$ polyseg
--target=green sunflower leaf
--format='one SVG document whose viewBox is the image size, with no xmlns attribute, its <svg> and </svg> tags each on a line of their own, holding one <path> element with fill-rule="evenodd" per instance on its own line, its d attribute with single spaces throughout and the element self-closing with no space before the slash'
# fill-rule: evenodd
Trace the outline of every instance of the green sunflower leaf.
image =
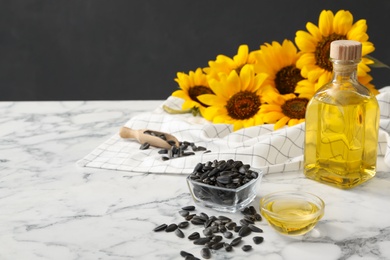
<svg viewBox="0 0 390 260">
<path fill-rule="evenodd" d="M 377 68 L 385 68 L 390 69 L 390 66 L 388 65 L 369 55 L 364 56 L 370 59 L 374 62 L 373 64 L 369 64 L 370 67 Z"/>
</svg>

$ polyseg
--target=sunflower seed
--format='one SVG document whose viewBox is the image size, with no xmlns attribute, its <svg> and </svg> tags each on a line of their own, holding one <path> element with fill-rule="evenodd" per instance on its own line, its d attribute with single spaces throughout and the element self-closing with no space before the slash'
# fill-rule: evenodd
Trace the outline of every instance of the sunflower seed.
<svg viewBox="0 0 390 260">
<path fill-rule="evenodd" d="M 250 207 L 245 207 L 245 208 L 241 210 L 241 213 L 245 215 L 252 215 L 252 213 L 250 209 L 248 208 Z"/>
<path fill-rule="evenodd" d="M 173 232 L 174 231 L 179 227 L 175 224 L 171 224 L 167 226 L 165 230 L 167 232 Z"/>
<path fill-rule="evenodd" d="M 162 149 L 157 152 L 160 154 L 167 154 L 168 152 L 168 150 L 166 149 Z"/>
<path fill-rule="evenodd" d="M 240 222 L 241 225 L 244 226 L 248 226 L 250 223 L 245 219 L 241 219 Z"/>
<path fill-rule="evenodd" d="M 150 146 L 150 144 L 146 142 L 145 143 L 141 145 L 139 149 L 141 150 L 145 150 L 149 148 Z"/>
<path fill-rule="evenodd" d="M 198 232 L 194 232 L 188 236 L 189 241 L 190 240 L 194 240 L 200 238 L 200 234 Z"/>
<path fill-rule="evenodd" d="M 230 244 L 231 246 L 235 246 L 241 243 L 242 237 L 238 237 L 234 239 L 233 239 Z"/>
<path fill-rule="evenodd" d="M 205 247 L 201 249 L 201 256 L 205 259 L 210 259 L 211 257 L 211 252 L 209 248 Z"/>
<path fill-rule="evenodd" d="M 212 236 L 213 234 L 213 232 L 211 228 L 207 228 L 203 230 L 203 234 L 208 237 Z"/>
<path fill-rule="evenodd" d="M 232 238 L 233 237 L 233 233 L 229 231 L 227 231 L 223 233 L 224 237 L 227 238 Z"/>
<path fill-rule="evenodd" d="M 216 177 L 218 178 L 216 179 L 218 183 L 225 184 L 225 185 L 228 184 L 232 183 L 232 179 L 231 176 L 225 175 L 223 176 Z"/>
<path fill-rule="evenodd" d="M 226 232 L 227 230 L 227 228 L 223 225 L 219 225 L 218 227 L 218 231 L 222 233 Z"/>
<path fill-rule="evenodd" d="M 188 220 L 192 220 L 192 218 L 197 214 L 190 214 L 186 216 L 185 219 L 185 220 L 190 221 Z"/>
<path fill-rule="evenodd" d="M 257 212 L 254 206 L 249 206 L 249 210 L 251 211 L 252 215 L 255 215 Z"/>
<path fill-rule="evenodd" d="M 223 237 L 219 235 L 212 237 L 211 240 L 212 242 L 217 243 L 221 242 L 223 239 Z"/>
<path fill-rule="evenodd" d="M 227 252 L 233 251 L 231 250 L 233 249 L 231 245 L 227 243 L 224 243 L 224 247 Z"/>
<path fill-rule="evenodd" d="M 209 219 L 204 222 L 204 227 L 207 228 L 211 226 L 211 224 L 215 221 L 211 219 Z"/>
<path fill-rule="evenodd" d="M 200 218 L 205 220 L 206 222 L 209 218 L 209 217 L 206 213 L 202 212 L 199 214 L 199 216 Z"/>
<path fill-rule="evenodd" d="M 249 227 L 251 231 L 259 233 L 263 233 L 263 230 L 260 228 L 252 224 L 248 225 L 248 227 Z"/>
<path fill-rule="evenodd" d="M 218 216 L 218 219 L 222 221 L 222 222 L 226 224 L 227 223 L 231 222 L 232 220 L 228 217 L 221 215 L 222 216 Z"/>
<path fill-rule="evenodd" d="M 262 219 L 261 215 L 257 213 L 254 215 L 256 221 L 261 221 Z"/>
<path fill-rule="evenodd" d="M 254 223 L 256 220 L 254 215 L 245 215 L 244 218 L 249 224 L 254 224 Z"/>
<path fill-rule="evenodd" d="M 242 245 L 242 250 L 245 251 L 249 251 L 253 248 L 252 247 L 251 245 L 244 245 L 243 247 Z"/>
<path fill-rule="evenodd" d="M 185 237 L 183 232 L 178 228 L 175 230 L 175 233 L 178 237 L 183 238 Z"/>
<path fill-rule="evenodd" d="M 222 248 L 223 246 L 224 248 L 224 243 L 222 242 L 217 242 L 219 243 L 215 243 L 214 246 L 213 244 L 211 248 L 215 250 L 218 250 Z"/>
<path fill-rule="evenodd" d="M 180 210 L 179 213 L 182 217 L 185 217 L 189 215 L 189 211 L 185 210 Z"/>
<path fill-rule="evenodd" d="M 189 226 L 189 222 L 187 221 L 183 221 L 185 222 L 180 222 L 178 225 L 179 228 L 185 228 Z"/>
<path fill-rule="evenodd" d="M 167 225 L 166 224 L 162 224 L 160 225 L 155 228 L 154 229 L 155 232 L 162 231 L 166 229 L 167 227 Z"/>
<path fill-rule="evenodd" d="M 183 257 L 189 256 L 193 256 L 194 255 L 185 251 L 180 251 L 180 255 Z"/>
<path fill-rule="evenodd" d="M 259 244 L 263 242 L 264 240 L 264 238 L 260 236 L 256 236 L 252 238 L 254 239 L 253 240 L 255 244 Z"/>
<path fill-rule="evenodd" d="M 189 206 L 182 207 L 182 210 L 190 211 L 194 211 L 195 210 L 195 206 L 191 206 L 193 205 Z"/>
<path fill-rule="evenodd" d="M 208 242 L 210 242 L 211 238 L 209 237 L 200 237 L 202 238 L 195 239 L 193 243 L 196 245 L 204 245 Z"/>
<path fill-rule="evenodd" d="M 243 226 L 235 226 L 234 229 L 235 232 L 239 232 L 242 227 Z"/>
<path fill-rule="evenodd" d="M 226 224 L 226 228 L 229 230 L 235 230 L 233 229 L 237 226 L 235 222 L 229 222 Z"/>
<path fill-rule="evenodd" d="M 196 215 L 191 219 L 191 223 L 195 225 L 204 225 L 204 224 L 206 221 L 198 216 Z"/>
<path fill-rule="evenodd" d="M 238 233 L 240 235 L 238 236 L 244 237 L 249 235 L 249 233 L 250 235 L 252 230 L 247 226 L 242 226 Z"/>
</svg>

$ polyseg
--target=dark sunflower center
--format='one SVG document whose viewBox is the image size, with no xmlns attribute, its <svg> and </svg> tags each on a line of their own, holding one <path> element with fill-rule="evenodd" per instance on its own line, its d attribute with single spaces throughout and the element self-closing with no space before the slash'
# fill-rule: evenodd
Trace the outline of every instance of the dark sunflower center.
<svg viewBox="0 0 390 260">
<path fill-rule="evenodd" d="M 214 94 L 212 90 L 208 87 L 204 86 L 194 86 L 189 88 L 188 93 L 190 97 L 192 100 L 197 102 L 201 104 L 202 106 L 206 107 L 208 106 L 204 104 L 198 100 L 198 96 L 204 94 Z"/>
<path fill-rule="evenodd" d="M 328 71 L 332 71 L 333 67 L 331 62 L 329 58 L 330 54 L 330 45 L 332 41 L 339 40 L 345 40 L 347 36 L 343 35 L 339 35 L 334 33 L 322 39 L 322 40 L 317 43 L 315 54 L 316 65 Z"/>
<path fill-rule="evenodd" d="M 305 118 L 306 109 L 307 103 L 308 105 L 309 100 L 305 98 L 296 98 L 288 100 L 281 106 L 283 114 L 293 119 L 301 119 Z"/>
<path fill-rule="evenodd" d="M 283 68 L 276 73 L 275 82 L 276 87 L 280 93 L 281 94 L 286 94 L 293 93 L 295 92 L 295 88 L 298 82 L 302 80 L 303 80 L 303 78 L 300 73 L 300 69 L 299 69 L 292 65 Z"/>
<path fill-rule="evenodd" d="M 231 118 L 240 120 L 252 118 L 259 110 L 261 105 L 260 98 L 261 97 L 252 92 L 246 91 L 242 91 L 244 92 L 239 92 L 232 96 L 228 101 L 226 106 L 228 113 L 228 114 Z"/>
</svg>

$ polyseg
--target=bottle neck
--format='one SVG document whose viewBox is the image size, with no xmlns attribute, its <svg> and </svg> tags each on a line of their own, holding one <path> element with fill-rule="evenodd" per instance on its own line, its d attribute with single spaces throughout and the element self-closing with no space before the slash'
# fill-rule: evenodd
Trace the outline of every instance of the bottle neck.
<svg viewBox="0 0 390 260">
<path fill-rule="evenodd" d="M 357 68 L 360 61 L 361 60 L 346 60 L 348 61 L 342 60 L 332 60 L 333 66 L 333 76 L 332 81 L 338 81 L 353 80 L 357 80 Z"/>
</svg>

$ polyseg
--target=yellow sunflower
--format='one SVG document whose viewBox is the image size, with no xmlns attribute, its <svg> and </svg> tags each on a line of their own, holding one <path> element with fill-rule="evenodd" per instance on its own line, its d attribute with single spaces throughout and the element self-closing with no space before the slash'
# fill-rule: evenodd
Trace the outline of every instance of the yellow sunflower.
<svg viewBox="0 0 390 260">
<path fill-rule="evenodd" d="M 209 86 L 208 81 L 206 76 L 203 72 L 201 68 L 197 68 L 195 72 L 191 71 L 187 74 L 180 72 L 177 73 L 177 78 L 174 79 L 179 85 L 180 89 L 173 92 L 172 96 L 178 97 L 184 99 L 184 103 L 182 105 L 182 110 L 189 110 L 195 108 L 199 109 L 201 115 L 206 105 L 199 101 L 198 96 L 204 94 L 212 94 L 213 92 Z"/>
<path fill-rule="evenodd" d="M 264 123 L 275 124 L 274 127 L 275 130 L 279 129 L 286 125 L 291 126 L 304 122 L 305 118 L 306 108 L 309 101 L 309 97 L 300 96 L 298 97 L 294 94 L 289 94 L 281 95 L 272 93 L 274 94 L 264 94 L 263 99 L 266 103 L 261 106 L 260 112 L 262 116 Z"/>
<path fill-rule="evenodd" d="M 296 63 L 300 56 L 300 54 L 292 41 L 288 40 L 284 40 L 282 44 L 275 41 L 272 44 L 266 43 L 260 47 L 260 51 L 255 54 L 257 61 L 255 65 L 255 72 L 263 72 L 269 75 L 266 81 L 266 84 L 271 86 L 278 94 L 287 94 L 296 92 L 297 83 L 304 79 L 301 75 L 301 70 L 296 67 Z"/>
<path fill-rule="evenodd" d="M 204 68 L 204 72 L 208 75 L 209 78 L 219 79 L 219 73 L 228 74 L 234 69 L 239 74 L 242 67 L 247 64 L 254 64 L 256 61 L 255 55 L 256 51 L 249 52 L 249 47 L 246 45 L 240 45 L 238 49 L 237 54 L 232 58 L 221 54 L 217 56 L 215 60 L 208 63 L 209 67 Z"/>
<path fill-rule="evenodd" d="M 349 11 L 341 10 L 334 15 L 332 11 L 323 10 L 319 16 L 318 27 L 309 21 L 306 25 L 307 32 L 301 30 L 296 32 L 295 43 L 303 54 L 297 61 L 297 67 L 301 69 L 302 76 L 307 79 L 300 83 L 301 87 L 307 90 L 310 86 L 314 87 L 313 92 L 323 85 L 331 80 L 333 68 L 331 61 L 329 59 L 330 47 L 330 43 L 335 40 L 355 40 L 362 43 L 362 56 L 368 55 L 375 50 L 374 45 L 368 40 L 366 20 L 362 19 L 354 23 L 352 14 Z M 358 66 L 358 78 L 360 82 L 365 83 L 368 88 L 373 89 L 374 87 L 370 82 L 372 78 L 367 74 L 370 70 L 368 64 L 374 63 L 369 59 L 364 57 Z M 305 90 L 299 89 L 298 92 Z"/>
<path fill-rule="evenodd" d="M 259 112 L 261 105 L 261 96 L 257 93 L 264 85 L 265 80 L 268 75 L 263 73 L 259 74 L 255 74 L 253 66 L 248 65 L 244 65 L 238 75 L 237 71 L 233 70 L 228 74 L 220 74 L 220 80 L 212 79 L 209 82 L 211 88 L 215 94 L 206 94 L 198 97 L 201 102 L 208 105 L 203 114 L 204 118 L 215 123 L 223 123 L 232 124 L 235 131 L 244 127 L 248 127 L 256 125 L 263 124 L 263 122 Z"/>
</svg>

